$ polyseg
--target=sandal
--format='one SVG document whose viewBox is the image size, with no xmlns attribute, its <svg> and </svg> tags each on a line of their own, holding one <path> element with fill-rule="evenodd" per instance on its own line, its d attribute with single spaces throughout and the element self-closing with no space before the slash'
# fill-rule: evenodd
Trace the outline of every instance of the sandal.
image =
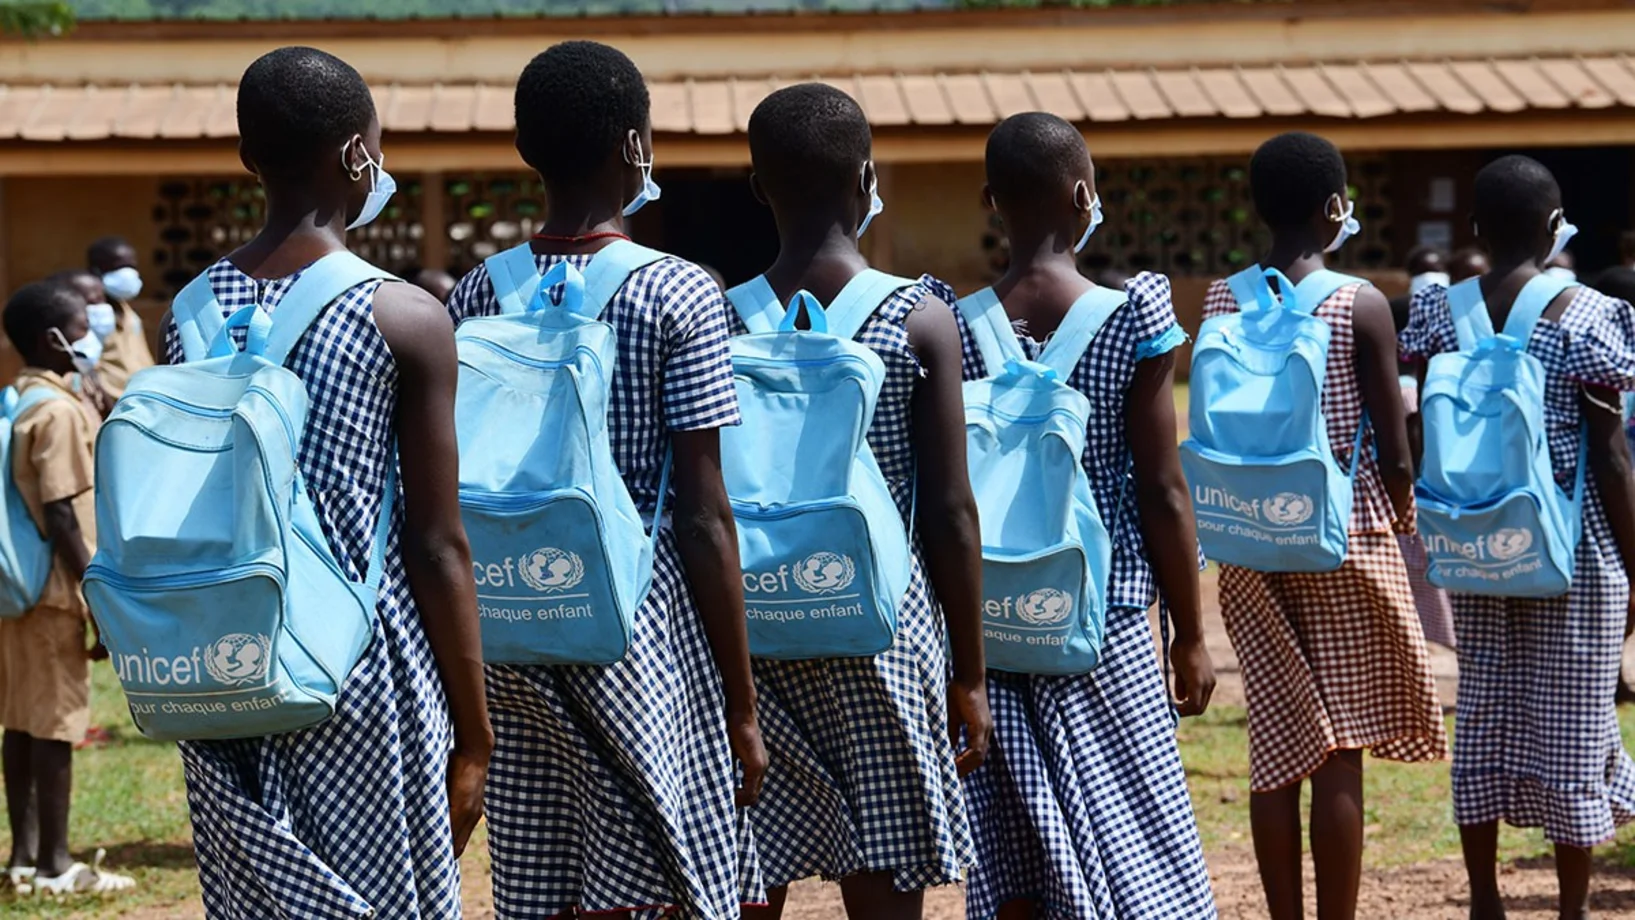
<svg viewBox="0 0 1635 920">
<path fill-rule="evenodd" d="M 17 896 L 26 896 L 33 893 L 33 881 L 36 875 L 35 867 L 17 866 L 7 868 L 7 877 L 12 893 Z"/>
<path fill-rule="evenodd" d="M 134 888 L 136 883 L 133 878 L 102 871 L 101 866 L 106 854 L 105 849 L 98 849 L 90 867 L 83 863 L 75 863 L 62 875 L 51 877 L 36 875 L 33 884 L 34 891 L 54 896 L 79 893 L 102 894 L 124 891 Z"/>
</svg>

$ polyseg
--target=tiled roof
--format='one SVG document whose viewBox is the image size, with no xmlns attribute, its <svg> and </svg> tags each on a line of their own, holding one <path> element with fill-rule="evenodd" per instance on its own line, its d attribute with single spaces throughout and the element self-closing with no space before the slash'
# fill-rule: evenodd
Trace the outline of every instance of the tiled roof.
<svg viewBox="0 0 1635 920">
<path fill-rule="evenodd" d="M 1348 61 L 1266 66 L 1028 72 L 855 74 L 817 77 L 857 97 L 875 127 L 990 125 L 1017 111 L 1046 110 L 1078 123 L 1113 123 L 1151 120 L 1312 116 L 1345 120 L 1420 113 L 1511 113 L 1529 109 L 1635 107 L 1635 61 L 1611 56 L 1426 61 Z M 33 141 L 226 138 L 236 134 L 234 88 L 231 84 L 30 86 L 0 84 L 0 139 Z M 383 125 L 388 131 L 414 133 L 504 132 L 512 128 L 512 86 L 492 84 L 428 85 L 388 84 L 374 87 Z M 776 88 L 811 77 L 692 79 L 651 84 L 653 127 L 659 132 L 722 135 L 743 131 L 755 104 Z"/>
</svg>

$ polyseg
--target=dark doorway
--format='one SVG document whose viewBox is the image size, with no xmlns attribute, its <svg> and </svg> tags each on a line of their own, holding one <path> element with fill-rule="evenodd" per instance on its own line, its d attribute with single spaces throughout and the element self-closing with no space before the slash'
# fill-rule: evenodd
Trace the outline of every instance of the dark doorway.
<svg viewBox="0 0 1635 920">
<path fill-rule="evenodd" d="M 1576 270 L 1582 278 L 1618 263 L 1619 236 L 1631 227 L 1631 155 L 1628 147 L 1616 148 L 1553 148 L 1517 151 L 1538 160 L 1554 174 L 1562 191 L 1563 203 L 1568 219 L 1579 228 L 1579 233 L 1568 246 L 1574 257 Z M 1512 151 L 1492 152 L 1492 159 Z"/>
<path fill-rule="evenodd" d="M 669 253 L 718 270 L 730 286 L 745 282 L 765 270 L 777 255 L 778 247 L 775 226 L 769 209 L 754 199 L 749 183 L 747 170 L 673 169 L 659 171 L 655 177 L 662 186 L 662 198 L 652 209 L 658 211 L 653 242 Z"/>
</svg>

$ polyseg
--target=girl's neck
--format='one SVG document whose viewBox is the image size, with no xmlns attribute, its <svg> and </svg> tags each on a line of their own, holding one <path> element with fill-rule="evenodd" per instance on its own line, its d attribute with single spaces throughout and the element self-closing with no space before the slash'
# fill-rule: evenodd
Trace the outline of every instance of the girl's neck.
<svg viewBox="0 0 1635 920">
<path fill-rule="evenodd" d="M 770 285 L 782 296 L 796 289 L 806 289 L 825 302 L 833 298 L 850 278 L 869 267 L 859 250 L 855 238 L 837 223 L 822 227 L 794 228 L 788 231 L 780 227 L 780 247 L 778 256 L 765 274 Z"/>
<path fill-rule="evenodd" d="M 1262 267 L 1277 269 L 1292 281 L 1297 283 L 1306 276 L 1325 267 L 1324 247 L 1316 245 L 1311 239 L 1304 237 L 1281 239 L 1274 237 L 1273 244 L 1261 263 Z"/>
<path fill-rule="evenodd" d="M 229 256 L 229 261 L 250 276 L 264 279 L 288 276 L 326 255 L 346 249 L 346 207 L 344 203 L 315 202 L 305 193 L 267 190 L 268 214 L 264 227 L 256 237 Z"/>
</svg>

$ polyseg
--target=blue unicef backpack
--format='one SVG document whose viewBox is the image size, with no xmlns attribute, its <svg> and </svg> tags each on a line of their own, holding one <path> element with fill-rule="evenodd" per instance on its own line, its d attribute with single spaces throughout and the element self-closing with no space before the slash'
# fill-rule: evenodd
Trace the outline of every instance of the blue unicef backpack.
<svg viewBox="0 0 1635 920">
<path fill-rule="evenodd" d="M 1206 320 L 1194 346 L 1190 382 L 1189 439 L 1180 446 L 1183 469 L 1190 484 L 1203 551 L 1214 561 L 1266 572 L 1323 572 L 1338 569 L 1346 558 L 1355 474 L 1360 457 L 1367 419 L 1358 426 L 1348 471 L 1337 463 L 1321 408 L 1331 328 L 1313 312 L 1336 291 L 1364 280 L 1326 270 L 1315 271 L 1296 286 L 1279 272 L 1254 266 L 1227 279 L 1240 311 Z M 1278 280 L 1281 299 L 1270 290 L 1270 278 Z"/>
<path fill-rule="evenodd" d="M 341 295 L 362 283 L 392 277 L 351 254 L 338 251 L 304 269 L 272 314 L 252 304 L 225 320 L 205 274 L 178 293 L 172 309 L 186 363 L 138 372 L 101 428 L 96 450 L 97 551 L 84 579 L 84 591 L 140 731 L 159 740 L 199 740 L 262 736 L 310 727 L 332 715 L 343 684 L 373 637 L 380 580 L 396 495 L 395 450 L 364 582 L 350 582 L 332 554 L 297 466 L 309 406 L 306 386 L 282 364 L 312 323 Z M 246 330 L 243 351 L 234 342 L 237 329 Z"/>
<path fill-rule="evenodd" d="M 1477 278 L 1450 287 L 1447 296 L 1460 348 L 1430 360 L 1421 403 L 1424 432 L 1423 469 L 1416 490 L 1420 526 L 1430 564 L 1429 581 L 1451 592 L 1512 597 L 1549 597 L 1564 594 L 1571 584 L 1581 528 L 1587 440 L 1581 439 L 1573 494 L 1566 494 L 1555 481 L 1544 420 L 1546 374 L 1539 360 L 1525 351 L 1535 325 L 1554 299 L 1574 283 L 1542 273 L 1529 281 L 1514 301 L 1502 334 L 1496 335 Z"/>
<path fill-rule="evenodd" d="M 726 293 L 750 333 L 731 340 L 734 373 L 743 425 L 722 430 L 723 476 L 737 521 L 751 655 L 768 658 L 805 659 L 876 655 L 891 647 L 912 570 L 909 534 L 866 439 L 885 377 L 884 363 L 872 350 L 851 341 L 882 303 L 913 281 L 868 269 L 854 277 L 825 310 L 810 293 L 799 292 L 786 311 L 762 276 Z M 798 329 L 795 322 L 804 309 L 810 329 Z"/>
<path fill-rule="evenodd" d="M 52 549 L 49 539 L 42 534 L 13 478 L 13 427 L 24 415 L 47 400 L 61 397 L 59 392 L 47 386 L 33 386 L 21 397 L 13 386 L 0 391 L 0 475 L 4 476 L 5 499 L 0 506 L 0 566 L 0 619 L 18 618 L 37 604 L 42 594 L 52 566 Z"/>
<path fill-rule="evenodd" d="M 659 505 L 649 534 L 614 460 L 607 426 L 617 342 L 613 327 L 598 318 L 634 270 L 665 258 L 663 253 L 618 240 L 594 256 L 583 273 L 564 260 L 541 277 L 530 245 L 524 244 L 489 258 L 485 263 L 503 313 L 464 321 L 457 331 L 459 375 L 456 410 L 462 512 L 473 554 L 485 662 L 516 664 L 611 664 L 627 655 L 635 615 L 648 593 L 670 471 L 666 457 L 659 487 Z M 560 301 L 550 296 L 560 286 Z"/>
<path fill-rule="evenodd" d="M 1026 359 L 1004 308 L 991 288 L 980 291 L 958 302 L 989 376 L 964 385 L 968 466 L 980 513 L 983 550 L 983 618 L 987 666 L 1004 671 L 1053 675 L 1084 673 L 1097 667 L 1104 641 L 1112 545 L 1082 463 L 1091 408 L 1090 400 L 1067 382 L 1103 325 L 1127 300 L 1125 293 L 1094 286 L 1075 302 L 1035 363 Z"/>
</svg>

